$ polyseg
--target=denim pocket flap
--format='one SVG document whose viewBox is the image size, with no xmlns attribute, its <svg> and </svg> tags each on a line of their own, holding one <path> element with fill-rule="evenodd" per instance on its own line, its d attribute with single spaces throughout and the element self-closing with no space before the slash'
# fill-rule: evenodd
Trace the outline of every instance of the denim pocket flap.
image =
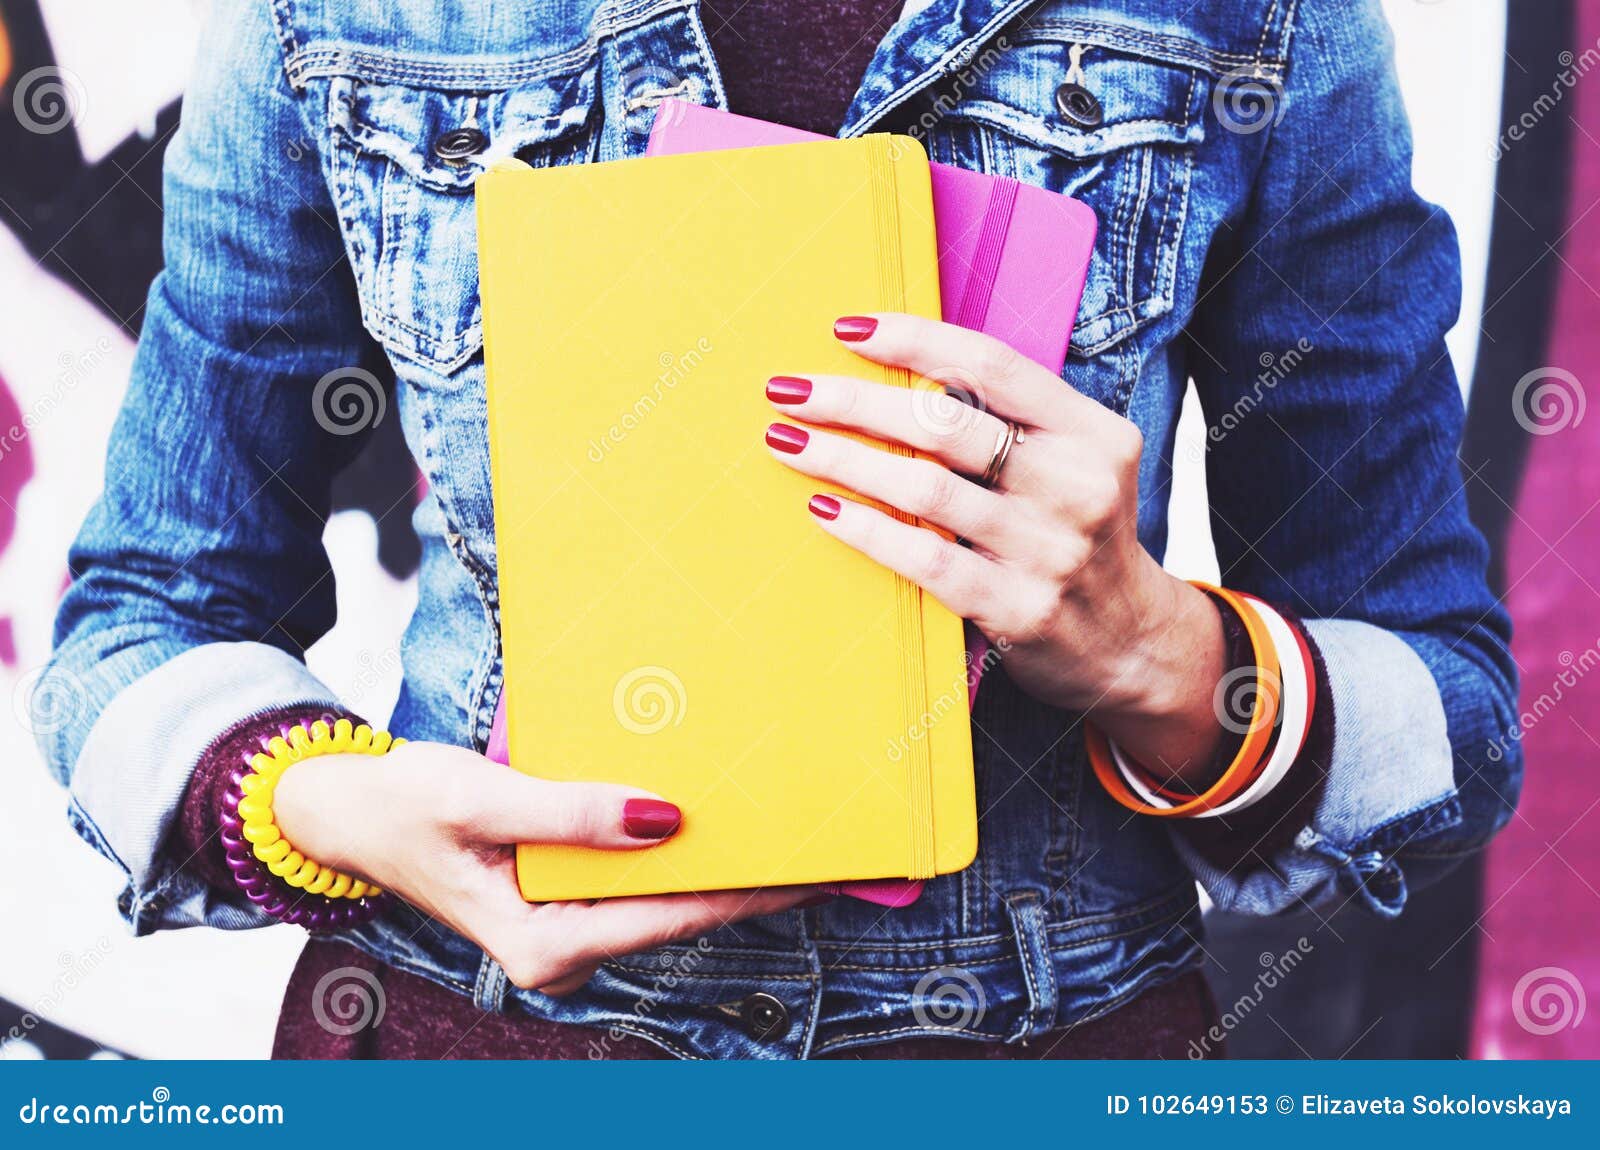
<svg viewBox="0 0 1600 1150">
<path fill-rule="evenodd" d="M 594 120 L 595 61 L 568 72 L 528 79 L 510 88 L 476 92 L 369 80 L 356 73 L 327 78 L 328 164 L 341 229 L 357 283 L 365 325 L 390 353 L 426 367 L 424 385 L 448 390 L 460 385 L 459 370 L 482 351 L 482 324 L 479 298 L 474 183 L 490 166 L 511 156 L 537 167 L 589 160 L 597 132 Z"/>
</svg>

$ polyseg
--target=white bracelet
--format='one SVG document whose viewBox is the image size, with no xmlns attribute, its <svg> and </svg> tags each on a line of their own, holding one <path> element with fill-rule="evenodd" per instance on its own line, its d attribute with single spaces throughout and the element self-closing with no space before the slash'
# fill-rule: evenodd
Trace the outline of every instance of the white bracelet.
<svg viewBox="0 0 1600 1150">
<path fill-rule="evenodd" d="M 1313 686 L 1310 667 L 1303 657 L 1302 650 L 1289 625 L 1275 610 L 1257 597 L 1241 593 L 1258 612 L 1278 655 L 1279 671 L 1279 733 L 1272 755 L 1256 779 L 1245 791 L 1218 807 L 1194 814 L 1195 818 L 1214 817 L 1243 810 L 1264 798 L 1285 776 L 1302 749 L 1309 734 L 1309 699 Z M 1114 762 L 1127 785 L 1149 805 L 1169 810 L 1175 803 L 1146 787 L 1141 776 L 1144 772 L 1132 766 L 1116 743 L 1108 738 L 1107 743 Z"/>
<path fill-rule="evenodd" d="M 1254 782 L 1243 792 L 1228 802 L 1211 810 L 1199 813 L 1195 817 L 1213 817 L 1242 810 L 1260 801 L 1280 783 L 1302 750 L 1309 731 L 1309 696 L 1312 689 L 1311 670 L 1289 625 L 1272 607 L 1254 596 L 1244 595 L 1261 617 L 1277 652 L 1280 671 L 1280 726 L 1276 743 L 1268 762 Z"/>
</svg>

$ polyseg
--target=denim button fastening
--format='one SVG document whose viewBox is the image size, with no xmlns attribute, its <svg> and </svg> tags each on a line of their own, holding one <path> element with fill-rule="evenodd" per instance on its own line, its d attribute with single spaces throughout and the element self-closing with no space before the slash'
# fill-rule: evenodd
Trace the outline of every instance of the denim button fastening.
<svg viewBox="0 0 1600 1150">
<path fill-rule="evenodd" d="M 488 144 L 488 138 L 482 131 L 474 128 L 458 128 L 443 133 L 436 138 L 433 147 L 434 154 L 443 162 L 453 165 L 462 165 L 472 156 L 484 151 Z"/>
<path fill-rule="evenodd" d="M 740 1015 L 744 1028 L 751 1038 L 760 1041 L 776 1041 L 786 1034 L 790 1026 L 790 1016 L 787 1007 L 777 998 L 764 992 L 757 992 L 745 998 L 740 1005 Z"/>
<path fill-rule="evenodd" d="M 1072 126 L 1085 130 L 1091 130 L 1100 126 L 1103 120 L 1103 108 L 1097 97 L 1081 84 L 1066 81 L 1057 88 L 1055 96 L 1056 105 L 1062 115 Z"/>
</svg>

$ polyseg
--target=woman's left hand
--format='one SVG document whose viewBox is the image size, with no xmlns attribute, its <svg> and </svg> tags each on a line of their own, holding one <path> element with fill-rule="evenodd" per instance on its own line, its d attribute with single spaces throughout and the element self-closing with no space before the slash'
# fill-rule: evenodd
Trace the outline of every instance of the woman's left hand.
<svg viewBox="0 0 1600 1150">
<path fill-rule="evenodd" d="M 916 582 L 956 613 L 973 621 L 1003 652 L 1007 673 L 1021 688 L 1047 704 L 1092 713 L 1098 726 L 1141 761 L 1181 775 L 1207 767 L 1221 733 L 1211 698 L 1227 667 L 1220 616 L 1207 595 L 1167 573 L 1138 541 L 1140 431 L 998 340 L 949 324 L 902 314 L 841 318 L 834 333 L 856 353 L 879 364 L 901 367 L 944 386 L 953 396 L 839 376 L 774 377 L 767 395 L 784 416 L 814 429 L 775 423 L 766 436 L 777 459 L 803 473 L 910 514 L 966 540 L 966 547 L 858 501 L 823 495 L 811 501 L 824 529 L 874 560 Z M 978 483 L 1007 433 L 1007 420 L 1022 430 L 990 489 Z M 903 445 L 931 458 L 909 458 L 819 428 L 836 428 Z"/>
</svg>

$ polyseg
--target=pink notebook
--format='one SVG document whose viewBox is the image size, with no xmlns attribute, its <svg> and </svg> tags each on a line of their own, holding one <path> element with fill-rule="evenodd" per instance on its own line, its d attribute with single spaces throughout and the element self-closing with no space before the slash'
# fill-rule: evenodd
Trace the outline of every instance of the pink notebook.
<svg viewBox="0 0 1600 1150">
<path fill-rule="evenodd" d="M 995 336 L 1057 374 L 1061 372 L 1085 283 L 1098 223 L 1092 209 L 1082 202 L 1008 179 L 932 163 L 932 191 L 944 320 Z M 669 99 L 659 106 L 646 155 L 663 155 L 806 142 L 823 138 L 809 132 Z M 835 892 L 886 907 L 904 907 L 916 901 L 924 887 L 921 881 L 881 880 L 840 884 Z M 968 626 L 969 704 L 975 698 L 989 645 L 980 632 Z M 494 761 L 508 762 L 503 695 L 493 723 L 486 755 Z"/>
<path fill-rule="evenodd" d="M 1094 211 L 1079 200 L 1003 178 L 933 163 L 932 188 L 944 320 L 993 335 L 1059 375 L 1062 369 L 1085 282 L 1097 228 Z M 804 142 L 824 138 L 804 131 L 668 99 L 659 106 L 646 155 L 662 155 Z"/>
</svg>

